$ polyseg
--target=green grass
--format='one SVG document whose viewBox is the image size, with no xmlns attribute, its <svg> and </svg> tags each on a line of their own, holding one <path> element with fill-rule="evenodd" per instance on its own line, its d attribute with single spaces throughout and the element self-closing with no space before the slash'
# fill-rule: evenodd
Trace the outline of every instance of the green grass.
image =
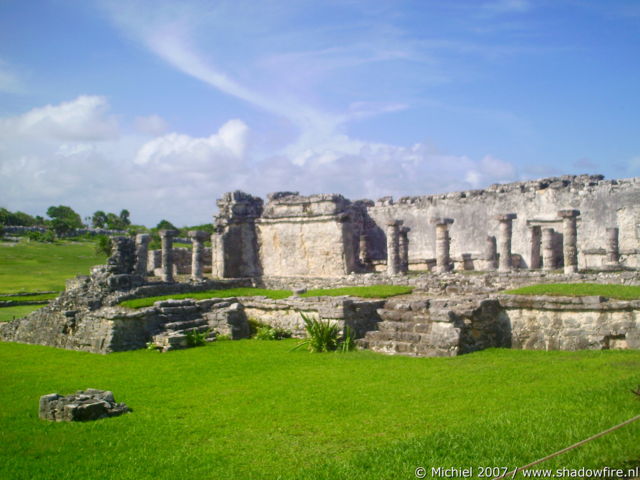
<svg viewBox="0 0 640 480">
<path fill-rule="evenodd" d="M 639 414 L 640 399 L 628 391 L 640 384 L 640 351 L 547 352 L 508 350 L 490 350 L 454 358 L 426 359 L 384 356 L 365 351 L 342 354 L 314 354 L 301 350 L 290 352 L 296 341 L 260 342 L 248 341 L 219 342 L 205 347 L 163 354 L 143 350 L 103 356 L 23 344 L 0 344 L 0 479 L 215 479 L 413 479 L 415 467 L 521 466 Z M 111 389 L 118 401 L 126 402 L 134 411 L 124 416 L 87 423 L 50 423 L 37 419 L 38 396 L 55 392 L 66 394 L 89 387 Z M 640 459 L 638 422 L 543 464 L 545 468 L 617 467 L 637 465 Z"/>
<path fill-rule="evenodd" d="M 5 322 L 24 317 L 25 316 L 33 311 L 43 307 L 43 305 L 25 305 L 23 306 L 16 306 L 6 307 L 0 308 L 0 322 Z"/>
<path fill-rule="evenodd" d="M 180 294 L 173 294 L 122 301 L 119 305 L 130 308 L 141 308 L 153 305 L 156 301 L 172 299 L 196 299 L 223 298 L 247 296 L 264 296 L 274 299 L 281 299 L 286 298 L 292 295 L 291 290 L 276 290 L 247 287 Z M 302 297 L 323 296 L 331 296 L 348 295 L 365 298 L 384 298 L 396 295 L 411 293 L 412 287 L 381 285 L 376 286 L 358 287 L 350 287 L 331 289 L 321 289 L 311 290 L 306 293 L 301 295 Z"/>
<path fill-rule="evenodd" d="M 273 290 L 248 287 L 236 288 L 220 290 L 213 290 L 198 292 L 179 294 L 174 294 L 142 298 L 123 301 L 120 305 L 129 308 L 140 308 L 153 305 L 156 301 L 172 299 L 197 299 L 220 298 L 224 298 L 244 296 L 266 296 L 273 299 L 281 299 L 289 296 L 293 293 L 288 290 Z"/>
<path fill-rule="evenodd" d="M 347 287 L 328 289 L 312 289 L 301 295 L 301 297 L 326 296 L 337 296 L 346 295 L 364 298 L 386 298 L 399 295 L 408 294 L 413 291 L 413 287 L 389 285 L 372 285 L 374 286 L 351 287 Z"/>
<path fill-rule="evenodd" d="M 89 274 L 90 267 L 97 264 L 105 264 L 106 256 L 95 254 L 95 242 L 62 242 L 51 244 L 23 241 L 16 244 L 0 243 L 0 293 L 10 293 L 52 290 L 60 291 L 64 289 L 65 280 L 80 274 Z"/>
<path fill-rule="evenodd" d="M 5 301 L 35 301 L 50 300 L 56 298 L 60 293 L 44 293 L 40 294 L 35 292 L 33 295 L 6 296 L 0 296 L 0 302 Z"/>
<path fill-rule="evenodd" d="M 599 296 L 627 300 L 640 299 L 640 286 L 630 286 L 614 284 L 573 283 L 572 283 L 566 283 L 562 284 L 539 284 L 506 291 L 503 293 L 521 295 L 541 295 L 564 296 Z"/>
</svg>

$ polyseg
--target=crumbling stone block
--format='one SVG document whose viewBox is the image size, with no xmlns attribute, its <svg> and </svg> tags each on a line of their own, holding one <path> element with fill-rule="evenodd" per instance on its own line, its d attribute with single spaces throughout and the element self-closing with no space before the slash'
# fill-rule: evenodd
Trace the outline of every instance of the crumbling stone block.
<svg viewBox="0 0 640 480">
<path fill-rule="evenodd" d="M 63 396 L 56 393 L 41 396 L 39 403 L 39 418 L 52 421 L 90 421 L 108 417 L 117 416 L 130 411 L 125 403 L 116 403 L 112 392 L 89 388 L 89 389 L 78 391 L 74 394 Z"/>
</svg>

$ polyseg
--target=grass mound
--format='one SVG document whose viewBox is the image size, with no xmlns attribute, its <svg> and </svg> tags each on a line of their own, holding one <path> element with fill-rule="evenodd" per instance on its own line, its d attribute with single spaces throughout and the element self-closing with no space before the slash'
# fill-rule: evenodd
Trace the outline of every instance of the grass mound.
<svg viewBox="0 0 640 480">
<path fill-rule="evenodd" d="M 330 479 L 413 478 L 416 467 L 471 467 L 488 466 L 521 466 L 639 414 L 640 402 L 629 390 L 640 384 L 640 351 L 612 351 L 549 352 L 510 350 L 490 350 L 453 358 L 418 358 L 383 356 L 365 350 L 342 354 L 311 354 L 303 350 L 290 351 L 297 341 L 263 342 L 245 341 L 215 342 L 204 347 L 160 355 L 144 350 L 103 356 L 31 345 L 0 343 L 1 376 L 0 389 L 0 478 L 22 479 L 79 478 L 127 479 L 213 478 L 238 479 Z M 54 392 L 65 394 L 89 387 L 112 390 L 117 400 L 131 406 L 133 412 L 120 417 L 75 424 L 43 422 L 37 418 L 39 396 Z M 637 422 L 539 466 L 543 468 L 589 468 L 637 466 L 640 426 Z"/>
<path fill-rule="evenodd" d="M 337 296 L 346 295 L 363 298 L 386 298 L 399 295 L 409 294 L 413 291 L 413 287 L 389 285 L 372 285 L 374 286 L 350 287 L 345 287 L 329 289 L 312 289 L 301 295 L 301 297 L 326 296 Z"/>
<path fill-rule="evenodd" d="M 156 301 L 174 299 L 184 299 L 188 298 L 197 300 L 213 298 L 224 298 L 244 296 L 266 296 L 273 299 L 280 299 L 289 297 L 292 293 L 290 290 L 277 290 L 263 289 L 248 287 L 219 290 L 211 290 L 199 292 L 148 297 L 144 298 L 122 301 L 119 305 L 130 308 L 141 308 L 153 305 Z"/>
<path fill-rule="evenodd" d="M 562 284 L 541 284 L 524 287 L 516 289 L 507 290 L 502 293 L 518 295 L 540 295 L 563 296 L 601 296 L 611 298 L 626 300 L 640 299 L 640 286 L 632 286 L 613 284 L 573 283 L 564 283 Z"/>
<path fill-rule="evenodd" d="M 22 306 L 13 306 L 0 308 L 0 322 L 6 322 L 11 321 L 15 319 L 21 318 L 27 315 L 33 311 L 43 307 L 43 305 L 26 305 Z"/>
<path fill-rule="evenodd" d="M 156 301 L 172 299 L 183 299 L 190 298 L 194 299 L 223 298 L 247 296 L 265 296 L 272 299 L 281 299 L 286 298 L 292 295 L 292 291 L 288 290 L 276 290 L 247 287 L 239 288 L 219 290 L 212 290 L 201 292 L 163 295 L 123 301 L 119 305 L 129 308 L 141 308 L 153 305 Z M 412 287 L 382 285 L 374 285 L 376 286 L 356 287 L 350 287 L 331 289 L 319 289 L 311 290 L 306 293 L 301 295 L 302 297 L 325 296 L 334 296 L 347 295 L 365 298 L 385 298 L 396 295 L 411 293 Z"/>
<path fill-rule="evenodd" d="M 0 296 L 0 301 L 38 301 L 51 300 L 57 297 L 60 294 L 57 292 L 53 293 L 35 293 L 31 295 L 18 295 Z"/>
</svg>

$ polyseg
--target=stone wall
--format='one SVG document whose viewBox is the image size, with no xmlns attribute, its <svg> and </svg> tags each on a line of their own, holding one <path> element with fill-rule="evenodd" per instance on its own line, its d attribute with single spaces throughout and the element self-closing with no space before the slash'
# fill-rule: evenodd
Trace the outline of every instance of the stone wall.
<svg viewBox="0 0 640 480">
<path fill-rule="evenodd" d="M 640 349 L 640 301 L 609 300 L 601 297 L 540 297 L 500 296 L 499 300 L 508 317 L 511 331 L 511 347 L 522 349 L 549 350 L 616 349 Z"/>
<path fill-rule="evenodd" d="M 218 203 L 221 213 L 215 218 L 218 230 L 213 275 L 223 277 L 246 276 L 286 276 L 337 277 L 353 272 L 386 271 L 391 274 L 404 274 L 408 270 L 482 270 L 539 269 L 552 270 L 564 267 L 567 274 L 579 269 L 640 269 L 640 178 L 605 180 L 600 174 L 558 177 L 493 186 L 486 189 L 416 197 L 403 197 L 396 202 L 390 197 L 352 202 L 337 194 L 302 196 L 294 192 L 281 192 L 269 195 L 267 204 L 263 207 L 262 200 L 242 192 L 227 193 Z M 438 228 L 440 241 L 437 248 L 436 233 Z"/>
<path fill-rule="evenodd" d="M 486 235 L 498 236 L 498 215 L 514 212 L 518 216 L 513 222 L 512 250 L 518 267 L 527 268 L 531 265 L 531 228 L 537 226 L 556 230 L 556 255 L 561 261 L 562 243 L 562 219 L 558 217 L 558 210 L 575 209 L 581 211 L 578 220 L 578 260 L 580 268 L 598 268 L 604 265 L 607 236 L 606 228 L 616 227 L 620 229 L 619 240 L 622 265 L 633 268 L 640 268 L 640 178 L 620 180 L 606 180 L 600 175 L 582 175 L 552 178 L 493 186 L 487 189 L 417 197 L 404 197 L 395 202 L 387 197 L 376 202 L 367 212 L 377 225 L 383 225 L 390 220 L 399 219 L 409 228 L 410 262 L 418 263 L 435 257 L 435 226 L 428 221 L 434 217 L 450 217 L 456 221 L 450 226 L 451 256 L 460 263 L 463 255 L 470 255 L 476 270 L 483 256 Z M 370 251 L 378 259 L 385 259 L 384 240 L 372 233 Z"/>
<path fill-rule="evenodd" d="M 263 276 L 299 276 L 314 275 L 324 277 L 333 277 L 342 275 L 356 270 L 356 261 L 353 246 L 353 234 L 349 214 L 350 202 L 339 195 L 315 195 L 307 197 L 288 192 L 270 195 L 265 211 L 257 222 L 259 258 L 261 263 Z"/>
</svg>

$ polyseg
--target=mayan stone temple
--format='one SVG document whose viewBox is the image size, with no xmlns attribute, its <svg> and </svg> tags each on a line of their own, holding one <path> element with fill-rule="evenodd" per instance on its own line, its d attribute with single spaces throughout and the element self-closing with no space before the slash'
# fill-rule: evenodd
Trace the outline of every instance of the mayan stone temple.
<svg viewBox="0 0 640 480">
<path fill-rule="evenodd" d="M 94 267 L 91 275 L 69 280 L 66 291 L 48 306 L 24 318 L 0 326 L 0 339 L 43 344 L 102 353 L 139 348 L 152 341 L 169 349 L 184 346 L 186 332 L 193 329 L 240 338 L 249 336 L 249 319 L 291 330 L 296 335 L 304 334 L 301 312 L 351 327 L 363 347 L 386 353 L 428 356 L 456 355 L 491 347 L 535 349 L 585 349 L 640 348 L 640 302 L 593 297 L 527 297 L 501 294 L 504 289 L 540 283 L 584 282 L 640 285 L 640 178 L 608 180 L 597 174 L 559 177 L 492 186 L 486 189 L 425 196 L 352 201 L 338 194 L 300 195 L 296 192 L 279 192 L 262 199 L 240 191 L 226 193 L 217 203 L 219 212 L 214 221 L 215 233 L 188 232 L 193 249 L 172 248 L 176 231 L 160 231 L 162 250 L 148 250 L 149 236 L 113 237 L 114 252 L 107 265 Z M 296 290 L 378 284 L 414 286 L 412 295 L 386 300 L 368 300 L 346 297 L 291 297 L 281 300 L 253 297 L 222 299 L 161 301 L 136 311 L 118 305 L 123 300 L 163 294 L 185 293 L 240 286 L 255 286 Z"/>
</svg>

